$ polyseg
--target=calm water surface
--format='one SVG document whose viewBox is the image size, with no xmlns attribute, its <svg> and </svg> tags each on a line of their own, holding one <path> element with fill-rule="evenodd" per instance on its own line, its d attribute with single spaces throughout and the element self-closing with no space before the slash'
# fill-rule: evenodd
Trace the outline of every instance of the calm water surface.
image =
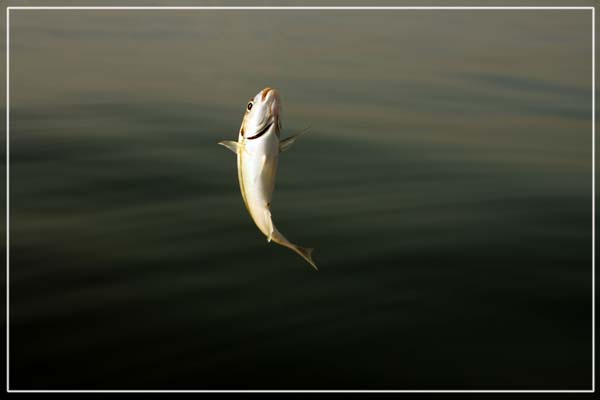
<svg viewBox="0 0 600 400">
<path fill-rule="evenodd" d="M 589 389 L 591 380 L 591 20 L 589 11 L 483 12 L 407 11 L 334 12 L 232 11 L 25 11 L 11 12 L 11 389 Z M 313 129 L 281 157 L 272 211 L 277 227 L 292 241 L 315 248 L 318 273 L 291 251 L 266 242 L 246 212 L 238 189 L 235 157 L 216 142 L 236 138 L 246 101 L 266 85 L 279 89 L 283 100 L 283 137 L 310 125 Z"/>
</svg>

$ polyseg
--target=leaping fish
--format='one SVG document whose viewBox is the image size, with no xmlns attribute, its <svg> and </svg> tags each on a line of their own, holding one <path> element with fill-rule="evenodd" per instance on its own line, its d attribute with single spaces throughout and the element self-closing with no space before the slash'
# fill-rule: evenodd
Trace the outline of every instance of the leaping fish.
<svg viewBox="0 0 600 400">
<path fill-rule="evenodd" d="M 279 153 L 288 149 L 303 132 L 280 141 L 281 124 L 280 119 L 280 98 L 277 90 L 267 87 L 261 91 L 248 102 L 239 132 L 238 141 L 224 141 L 218 142 L 237 154 L 238 178 L 242 197 L 246 207 L 254 222 L 267 239 L 294 251 L 304 258 L 311 266 L 318 270 L 312 258 L 312 248 L 306 248 L 290 242 L 281 234 L 273 224 L 270 209 L 278 162 Z"/>
</svg>

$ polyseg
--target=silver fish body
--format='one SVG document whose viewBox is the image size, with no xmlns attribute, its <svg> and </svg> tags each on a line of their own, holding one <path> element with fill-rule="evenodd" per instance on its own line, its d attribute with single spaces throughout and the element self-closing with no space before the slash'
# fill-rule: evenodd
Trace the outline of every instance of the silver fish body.
<svg viewBox="0 0 600 400">
<path fill-rule="evenodd" d="M 237 154 L 238 175 L 241 194 L 248 212 L 259 229 L 267 238 L 269 242 L 273 241 L 294 251 L 304 258 L 313 268 L 318 269 L 312 258 L 312 248 L 306 248 L 290 242 L 277 230 L 273 223 L 270 209 L 275 183 L 279 154 L 289 148 L 299 135 L 280 141 L 280 134 L 281 124 L 279 119 L 280 111 L 280 98 L 278 92 L 274 89 L 267 87 L 261 91 L 249 101 L 240 129 L 237 142 L 229 141 L 218 142 Z"/>
</svg>

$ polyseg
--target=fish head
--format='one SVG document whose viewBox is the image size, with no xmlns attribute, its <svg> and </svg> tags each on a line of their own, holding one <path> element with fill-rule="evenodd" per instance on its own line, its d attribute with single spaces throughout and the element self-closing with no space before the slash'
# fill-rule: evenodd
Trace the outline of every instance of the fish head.
<svg viewBox="0 0 600 400">
<path fill-rule="evenodd" d="M 280 128 L 280 121 L 279 119 L 281 107 L 279 94 L 277 90 L 269 87 L 266 87 L 254 96 L 247 104 L 242 126 L 240 133 L 243 137 L 245 132 L 249 135 L 254 131 L 260 130 L 260 128 L 273 125 Z"/>
</svg>

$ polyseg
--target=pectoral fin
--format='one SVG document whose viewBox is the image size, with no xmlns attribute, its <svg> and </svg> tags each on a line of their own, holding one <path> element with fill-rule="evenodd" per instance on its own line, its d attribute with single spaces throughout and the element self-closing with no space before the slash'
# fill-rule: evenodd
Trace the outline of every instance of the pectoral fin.
<svg viewBox="0 0 600 400">
<path fill-rule="evenodd" d="M 225 141 L 221 141 L 217 143 L 227 148 L 233 152 L 237 154 L 241 151 L 242 151 L 243 147 L 239 142 L 226 140 Z"/>
<path fill-rule="evenodd" d="M 279 146 L 280 152 L 283 152 L 290 148 L 297 138 L 298 138 L 305 133 L 311 128 L 309 127 L 292 136 L 281 141 L 280 140 Z"/>
</svg>

